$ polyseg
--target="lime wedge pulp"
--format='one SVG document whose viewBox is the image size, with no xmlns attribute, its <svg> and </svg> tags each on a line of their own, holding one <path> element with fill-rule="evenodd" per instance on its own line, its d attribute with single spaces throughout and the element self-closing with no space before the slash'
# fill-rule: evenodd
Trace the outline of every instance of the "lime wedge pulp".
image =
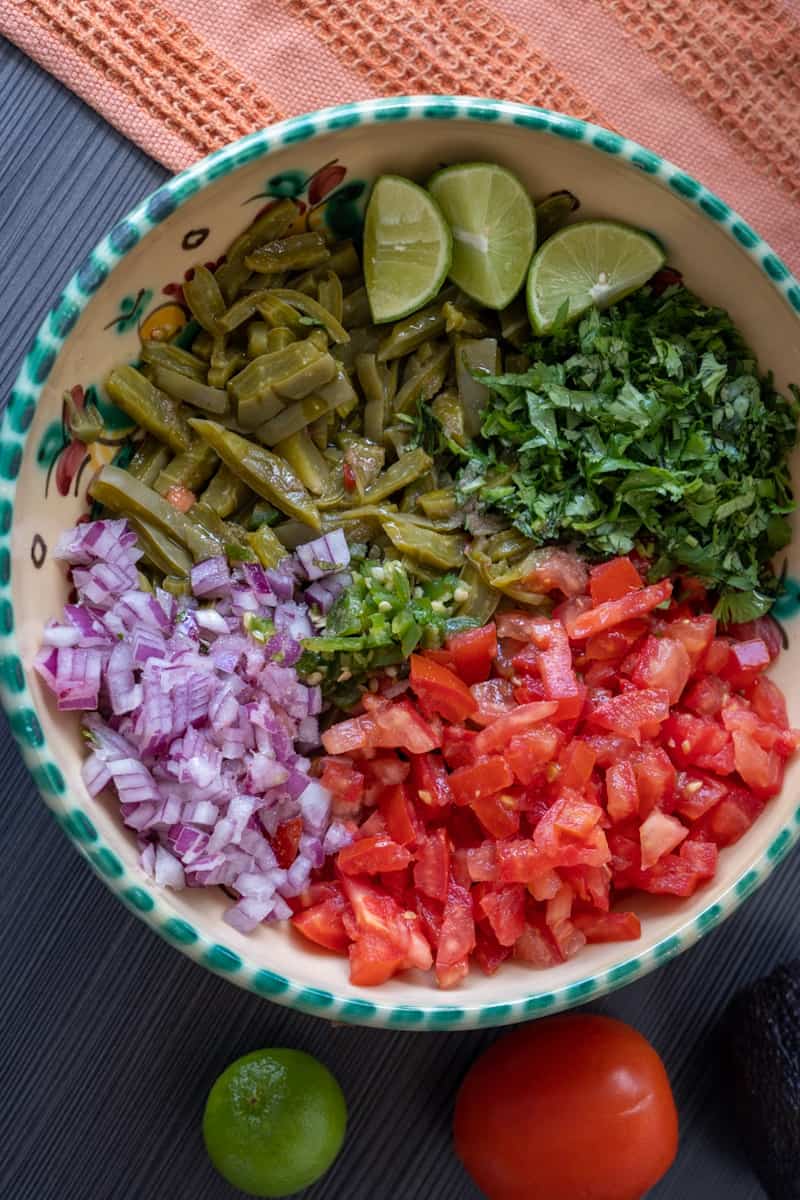
<svg viewBox="0 0 800 1200">
<path fill-rule="evenodd" d="M 492 309 L 500 309 L 509 304 L 522 287 L 535 244 L 535 210 L 527 191 L 517 177 L 503 167 L 488 163 L 467 163 L 444 168 L 433 175 L 427 187 L 440 206 L 453 233 L 453 261 L 449 272 L 451 280 L 474 300 Z"/>
<path fill-rule="evenodd" d="M 384 175 L 375 182 L 367 208 L 364 232 L 364 268 L 366 287 L 373 318 L 376 323 L 396 320 L 415 311 L 435 296 L 448 274 L 451 260 L 452 238 L 447 224 L 435 200 L 422 188 L 402 176 Z"/>
<path fill-rule="evenodd" d="M 574 223 L 563 228 L 546 241 L 535 254 L 531 263 L 527 286 L 527 301 L 530 320 L 535 333 L 545 333 L 551 329 L 564 304 L 568 302 L 568 318 L 573 319 L 594 306 L 604 309 L 642 286 L 665 262 L 664 252 L 654 238 L 628 226 L 610 221 L 599 220 Z"/>
</svg>

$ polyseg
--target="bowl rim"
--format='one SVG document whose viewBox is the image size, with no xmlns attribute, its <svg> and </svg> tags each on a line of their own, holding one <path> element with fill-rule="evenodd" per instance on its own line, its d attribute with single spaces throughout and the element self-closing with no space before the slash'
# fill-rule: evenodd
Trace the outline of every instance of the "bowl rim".
<svg viewBox="0 0 800 1200">
<path fill-rule="evenodd" d="M 13 502 L 26 439 L 44 385 L 60 351 L 82 311 L 110 273 L 139 241 L 196 193 L 245 164 L 269 156 L 273 151 L 354 126 L 454 119 L 516 126 L 572 141 L 637 168 L 713 222 L 754 261 L 795 314 L 800 314 L 800 284 L 770 246 L 725 202 L 672 163 L 630 139 L 595 124 L 538 107 L 480 97 L 421 95 L 348 103 L 297 116 L 255 132 L 207 156 L 163 184 L 114 225 L 80 265 L 42 322 L 19 372 L 0 423 L 0 697 L 13 734 L 42 797 L 73 844 L 115 894 L 150 927 L 194 961 L 263 997 L 315 1016 L 353 1024 L 412 1030 L 451 1030 L 504 1025 L 567 1009 L 634 981 L 686 949 L 733 912 L 744 898 L 766 879 L 800 835 L 800 806 L 795 810 L 756 861 L 715 900 L 647 950 L 628 956 L 616 965 L 551 991 L 542 986 L 515 1000 L 489 1004 L 413 1005 L 381 1002 L 380 991 L 355 997 L 303 986 L 282 975 L 259 966 L 221 942 L 215 942 L 169 908 L 157 886 L 142 873 L 134 875 L 101 838 L 85 808 L 85 797 L 72 796 L 50 750 L 27 682 L 14 629 L 14 612 L 11 598 Z"/>
</svg>

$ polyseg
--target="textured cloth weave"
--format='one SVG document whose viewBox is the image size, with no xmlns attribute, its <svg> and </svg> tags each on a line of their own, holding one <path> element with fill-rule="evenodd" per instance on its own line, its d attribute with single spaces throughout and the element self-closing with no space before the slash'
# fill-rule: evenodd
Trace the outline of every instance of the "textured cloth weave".
<svg viewBox="0 0 800 1200">
<path fill-rule="evenodd" d="M 800 0 L 223 0 L 0 0 L 0 30 L 156 158 L 175 170 L 235 138 L 280 118 L 337 102 L 396 94 L 459 93 L 519 100 L 593 119 L 641 142 L 695 175 L 741 212 L 797 272 L 800 265 Z"/>
</svg>

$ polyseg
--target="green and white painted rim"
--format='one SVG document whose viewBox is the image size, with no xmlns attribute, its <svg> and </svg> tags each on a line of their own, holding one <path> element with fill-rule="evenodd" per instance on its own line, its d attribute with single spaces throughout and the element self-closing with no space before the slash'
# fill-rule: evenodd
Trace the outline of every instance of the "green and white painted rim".
<svg viewBox="0 0 800 1200">
<path fill-rule="evenodd" d="M 610 968 L 553 991 L 537 990 L 511 1003 L 435 1007 L 390 1005 L 375 999 L 356 999 L 298 985 L 290 979 L 257 966 L 224 944 L 211 941 L 189 922 L 175 917 L 150 879 L 128 870 L 109 846 L 104 844 L 84 806 L 84 797 L 70 794 L 42 730 L 24 674 L 15 632 L 11 591 L 11 533 L 16 483 L 27 435 L 44 384 L 67 337 L 95 291 L 137 242 L 193 195 L 221 177 L 288 144 L 313 141 L 317 137 L 345 127 L 454 119 L 518 126 L 582 144 L 634 166 L 699 210 L 750 256 L 795 313 L 800 314 L 800 284 L 766 242 L 725 202 L 660 156 L 602 127 L 535 107 L 476 98 L 419 96 L 342 105 L 292 119 L 251 135 L 207 157 L 166 183 L 117 223 L 80 266 L 41 325 L 18 376 L 0 425 L 0 695 L 13 733 L 42 796 L 73 843 L 113 891 L 152 928 L 195 961 L 234 982 L 276 1002 L 337 1021 L 393 1028 L 448 1030 L 508 1024 L 561 1010 L 603 995 L 643 975 L 683 951 L 730 914 L 770 873 L 800 835 L 800 807 L 782 828 L 755 864 L 714 902 L 664 940 Z"/>
</svg>

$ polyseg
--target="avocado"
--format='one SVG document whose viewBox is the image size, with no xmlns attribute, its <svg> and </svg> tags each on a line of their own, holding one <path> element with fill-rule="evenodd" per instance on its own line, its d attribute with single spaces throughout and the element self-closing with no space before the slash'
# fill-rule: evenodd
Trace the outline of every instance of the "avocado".
<svg viewBox="0 0 800 1200">
<path fill-rule="evenodd" d="M 744 988 L 734 997 L 724 1015 L 721 1030 L 725 1058 L 733 1091 L 734 1108 L 740 1136 L 758 1176 L 770 1200 L 800 1200 L 800 960 L 778 967 L 768 976 Z"/>
</svg>

